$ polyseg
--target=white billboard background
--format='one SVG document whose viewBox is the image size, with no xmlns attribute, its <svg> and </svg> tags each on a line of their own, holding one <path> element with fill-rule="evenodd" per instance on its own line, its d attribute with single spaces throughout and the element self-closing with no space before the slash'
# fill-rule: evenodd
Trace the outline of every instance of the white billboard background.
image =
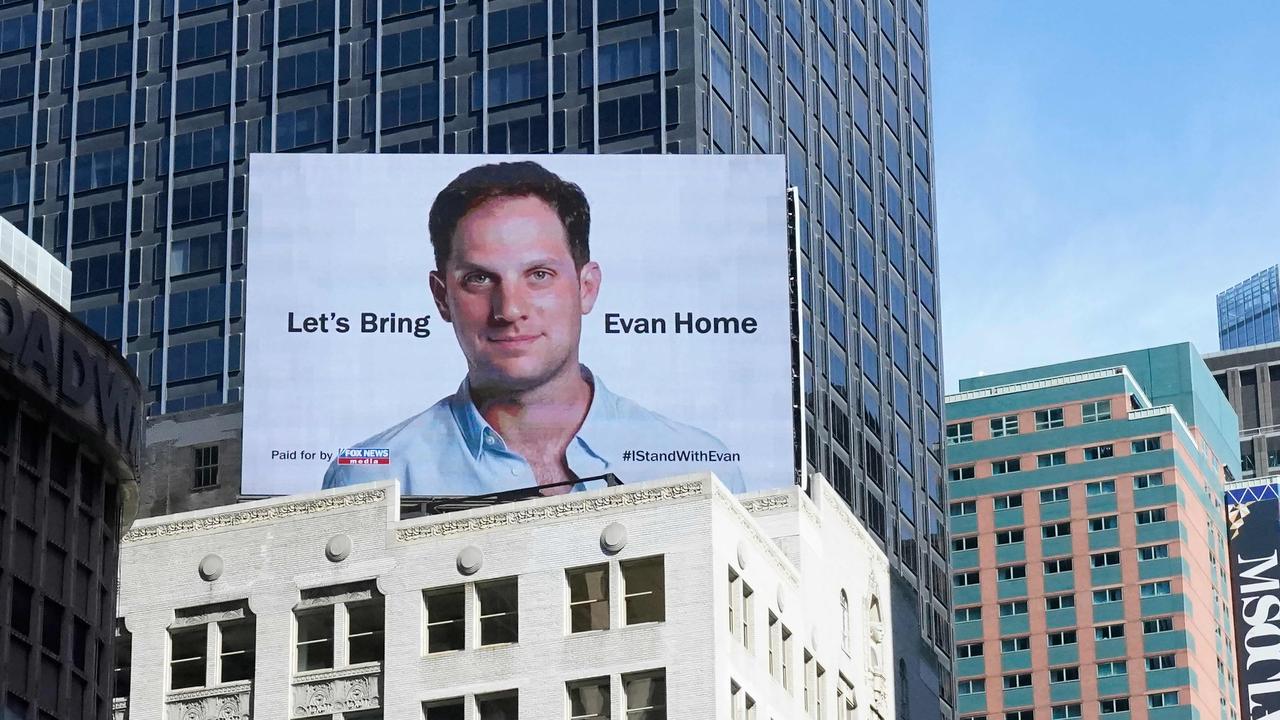
<svg viewBox="0 0 1280 720">
<path fill-rule="evenodd" d="M 437 193 L 462 172 L 483 163 L 530 159 L 582 188 L 591 207 L 590 253 L 602 270 L 601 290 L 593 311 L 583 318 L 581 360 L 614 392 L 670 418 L 708 431 L 741 456 L 740 465 L 747 490 L 794 483 L 790 320 L 784 160 L 781 156 L 536 156 L 255 154 L 251 158 L 242 491 L 247 494 L 286 494 L 318 490 L 333 454 L 421 411 L 457 389 L 467 370 L 450 325 L 440 318 L 429 290 L 428 273 L 436 267 L 427 229 L 428 212 Z M 755 317 L 759 329 L 753 334 L 674 334 L 672 317 L 690 311 L 696 316 Z M 430 336 L 358 332 L 361 312 L 396 317 L 430 315 Z M 666 318 L 666 334 L 605 334 L 605 313 L 631 318 Z M 290 311 L 297 327 L 308 317 L 326 317 L 329 332 L 288 332 Z M 351 332 L 333 332 L 334 315 L 351 319 Z M 294 459 L 272 459 L 272 451 L 299 452 Z M 375 466 L 368 466 L 370 480 L 381 479 Z"/>
</svg>

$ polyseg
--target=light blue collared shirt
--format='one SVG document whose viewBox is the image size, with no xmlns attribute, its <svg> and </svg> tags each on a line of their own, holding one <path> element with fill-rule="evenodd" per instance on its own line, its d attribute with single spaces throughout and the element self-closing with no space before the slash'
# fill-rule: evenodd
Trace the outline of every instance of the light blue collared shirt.
<svg viewBox="0 0 1280 720">
<path fill-rule="evenodd" d="M 323 480 L 326 488 L 398 478 L 404 495 L 468 496 L 537 486 L 532 469 L 523 457 L 508 448 L 500 435 L 482 417 L 470 397 L 469 384 L 465 379 L 457 392 L 419 413 L 353 447 L 389 449 L 390 465 L 330 465 Z M 719 439 L 704 431 L 666 418 L 610 391 L 584 368 L 594 387 L 593 399 L 583 423 L 564 453 L 569 469 L 578 479 L 612 473 L 627 484 L 701 471 L 713 471 L 732 493 L 745 491 L 738 462 Z"/>
</svg>

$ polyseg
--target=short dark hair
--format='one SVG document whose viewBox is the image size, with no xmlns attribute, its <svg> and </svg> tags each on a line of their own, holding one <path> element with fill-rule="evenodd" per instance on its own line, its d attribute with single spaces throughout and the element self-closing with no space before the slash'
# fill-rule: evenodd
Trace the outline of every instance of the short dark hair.
<svg viewBox="0 0 1280 720">
<path fill-rule="evenodd" d="M 557 213 L 566 231 L 570 253 L 579 269 L 590 260 L 589 243 L 590 213 L 589 203 L 580 187 L 563 179 L 534 161 L 490 163 L 469 169 L 454 179 L 436 197 L 429 212 L 429 233 L 438 269 L 443 269 L 450 255 L 457 226 L 468 213 L 489 200 L 510 197 L 535 197 L 543 201 Z"/>
</svg>

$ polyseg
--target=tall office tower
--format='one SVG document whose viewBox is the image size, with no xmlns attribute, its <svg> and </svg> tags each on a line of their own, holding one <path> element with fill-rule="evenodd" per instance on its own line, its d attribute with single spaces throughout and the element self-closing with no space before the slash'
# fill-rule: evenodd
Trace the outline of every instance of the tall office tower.
<svg viewBox="0 0 1280 720">
<path fill-rule="evenodd" d="M 1217 295 L 1218 328 L 1221 350 L 1226 351 L 1262 344 L 1280 342 L 1280 266 L 1273 266 L 1258 273 Z"/>
<path fill-rule="evenodd" d="M 963 717 L 1048 718 L 1168 717 L 1238 718 L 1223 495 L 1225 482 L 1237 473 L 1236 418 L 1192 345 L 1186 343 L 963 380 L 958 394 L 947 396 L 947 425 L 959 714 Z"/>
<path fill-rule="evenodd" d="M 1239 418 L 1239 448 L 1242 480 L 1280 475 L 1280 343 L 1272 343 L 1238 350 L 1207 354 L 1204 359 Z"/>
<path fill-rule="evenodd" d="M 889 553 L 893 567 L 900 717 L 950 717 L 950 615 L 940 429 L 940 355 L 933 204 L 926 9 L 920 0 L 662 0 L 444 0 L 175 0 L 0 0 L 0 211 L 74 269 L 73 309 L 124 352 L 143 379 L 149 410 L 161 427 L 149 434 L 165 451 L 147 454 L 148 469 L 185 468 L 190 477 L 156 477 L 141 505 L 149 513 L 207 506 L 238 475 L 235 406 L 242 394 L 243 307 L 250 152 L 560 152 L 785 153 L 798 200 L 808 463 L 825 474 Z"/>
</svg>

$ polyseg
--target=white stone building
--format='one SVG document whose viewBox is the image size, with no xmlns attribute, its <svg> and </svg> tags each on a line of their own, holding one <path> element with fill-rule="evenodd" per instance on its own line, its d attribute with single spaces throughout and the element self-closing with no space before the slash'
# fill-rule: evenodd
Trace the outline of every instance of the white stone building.
<svg viewBox="0 0 1280 720">
<path fill-rule="evenodd" d="M 888 719 L 894 708 L 887 559 L 819 475 L 809 496 L 796 487 L 732 497 L 710 473 L 646 483 L 402 520 L 395 485 L 380 483 L 155 518 L 136 523 L 122 545 L 116 716 L 133 720 L 312 718 L 436 720 L 651 720 Z"/>
</svg>

